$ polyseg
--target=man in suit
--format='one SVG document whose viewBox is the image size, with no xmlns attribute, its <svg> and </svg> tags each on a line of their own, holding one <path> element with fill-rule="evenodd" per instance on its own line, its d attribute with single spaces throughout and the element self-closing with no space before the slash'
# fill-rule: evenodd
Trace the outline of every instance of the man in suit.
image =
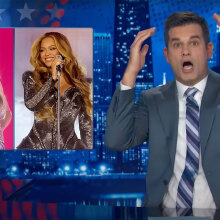
<svg viewBox="0 0 220 220">
<path fill-rule="evenodd" d="M 149 144 L 149 157 L 146 182 L 146 197 L 144 205 L 150 207 L 156 207 L 161 206 L 169 208 L 207 208 L 211 209 L 220 208 L 220 85 L 220 75 L 210 70 L 207 63 L 213 52 L 213 45 L 209 40 L 209 29 L 205 19 L 192 12 L 179 12 L 171 15 L 166 19 L 164 36 L 166 45 L 164 52 L 165 58 L 172 68 L 175 79 L 163 86 L 142 92 L 138 102 L 134 104 L 134 87 L 137 74 L 143 66 L 148 49 L 148 45 L 142 46 L 143 42 L 154 34 L 155 28 L 140 31 L 131 46 L 129 62 L 119 86 L 114 93 L 110 107 L 108 111 L 105 139 L 106 146 L 112 149 L 123 151 L 140 144 L 147 140 Z M 214 19 L 219 20 L 219 16 L 214 14 Z"/>
</svg>

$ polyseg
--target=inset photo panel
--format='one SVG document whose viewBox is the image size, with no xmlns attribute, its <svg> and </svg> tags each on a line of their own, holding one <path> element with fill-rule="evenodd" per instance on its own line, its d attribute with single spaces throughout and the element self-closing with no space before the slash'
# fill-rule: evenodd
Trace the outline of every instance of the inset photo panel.
<svg viewBox="0 0 220 220">
<path fill-rule="evenodd" d="M 93 30 L 90 28 L 15 28 L 14 42 L 15 52 L 14 71 L 15 83 L 14 87 L 15 91 L 14 104 L 15 115 L 14 126 L 15 135 L 14 142 L 14 149 L 23 150 L 88 150 L 93 148 L 93 90 Z"/>
<path fill-rule="evenodd" d="M 6 149 L 7 150 L 13 149 L 13 117 L 12 119 L 13 113 L 13 32 L 13 28 L 0 28 L 0 34 L 1 38 L 0 49 L 1 53 L 0 54 L 0 149 L 2 150 Z"/>
</svg>

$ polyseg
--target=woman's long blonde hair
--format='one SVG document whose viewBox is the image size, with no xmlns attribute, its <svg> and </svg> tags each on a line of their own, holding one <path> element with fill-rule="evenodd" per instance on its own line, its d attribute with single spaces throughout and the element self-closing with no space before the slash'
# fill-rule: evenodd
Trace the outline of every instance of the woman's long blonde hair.
<svg viewBox="0 0 220 220">
<path fill-rule="evenodd" d="M 80 65 L 77 59 L 74 55 L 69 42 L 67 38 L 62 34 L 58 32 L 49 32 L 35 40 L 32 46 L 31 51 L 31 55 L 30 62 L 34 68 L 33 74 L 36 84 L 36 89 L 39 89 L 42 85 L 42 74 L 49 72 L 49 68 L 47 68 L 41 60 L 40 56 L 40 52 L 41 44 L 42 40 L 49 37 L 53 39 L 56 47 L 59 52 L 65 59 L 65 64 L 63 68 L 63 71 L 68 78 L 71 84 L 75 85 L 79 89 L 81 93 L 83 98 L 86 111 L 89 116 L 92 116 L 91 88 L 91 84 L 87 82 L 84 68 Z M 52 110 L 49 106 L 45 106 L 37 115 L 39 119 L 44 119 L 48 117 L 54 117 Z"/>
</svg>

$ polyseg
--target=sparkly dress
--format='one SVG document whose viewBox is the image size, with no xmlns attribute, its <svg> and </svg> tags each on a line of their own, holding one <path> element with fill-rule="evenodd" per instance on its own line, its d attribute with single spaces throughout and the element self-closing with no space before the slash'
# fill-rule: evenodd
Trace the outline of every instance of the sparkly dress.
<svg viewBox="0 0 220 220">
<path fill-rule="evenodd" d="M 24 97 L 24 101 L 27 108 L 34 112 L 34 123 L 32 128 L 28 135 L 24 138 L 17 148 L 18 149 L 37 149 L 48 150 L 57 149 L 57 121 L 56 117 L 57 101 L 57 90 L 54 86 L 55 82 L 51 76 L 46 79 L 43 84 L 41 88 L 36 91 L 35 86 L 35 81 L 33 77 L 33 72 L 28 71 L 23 74 Z M 91 118 L 87 115 L 82 95 L 77 87 L 73 86 L 65 91 L 60 98 L 60 149 L 64 150 L 75 149 L 92 149 L 92 122 Z M 38 119 L 37 114 L 41 108 L 45 105 L 49 107 L 53 110 L 54 118 Z M 77 138 L 74 128 L 74 123 L 78 115 L 79 121 L 79 127 L 81 139 Z"/>
</svg>

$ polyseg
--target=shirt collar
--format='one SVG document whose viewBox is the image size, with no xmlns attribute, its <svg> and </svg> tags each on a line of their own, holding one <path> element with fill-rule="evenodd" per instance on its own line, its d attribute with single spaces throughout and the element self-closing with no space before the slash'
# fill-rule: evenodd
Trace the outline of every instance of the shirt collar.
<svg viewBox="0 0 220 220">
<path fill-rule="evenodd" d="M 190 87 L 194 87 L 198 89 L 198 90 L 201 94 L 202 95 L 203 95 L 203 91 L 204 92 L 207 81 L 208 75 L 199 82 L 193 86 L 187 86 L 176 80 L 177 89 L 178 93 L 178 97 L 181 98 L 185 97 L 184 96 L 185 91 Z"/>
</svg>

